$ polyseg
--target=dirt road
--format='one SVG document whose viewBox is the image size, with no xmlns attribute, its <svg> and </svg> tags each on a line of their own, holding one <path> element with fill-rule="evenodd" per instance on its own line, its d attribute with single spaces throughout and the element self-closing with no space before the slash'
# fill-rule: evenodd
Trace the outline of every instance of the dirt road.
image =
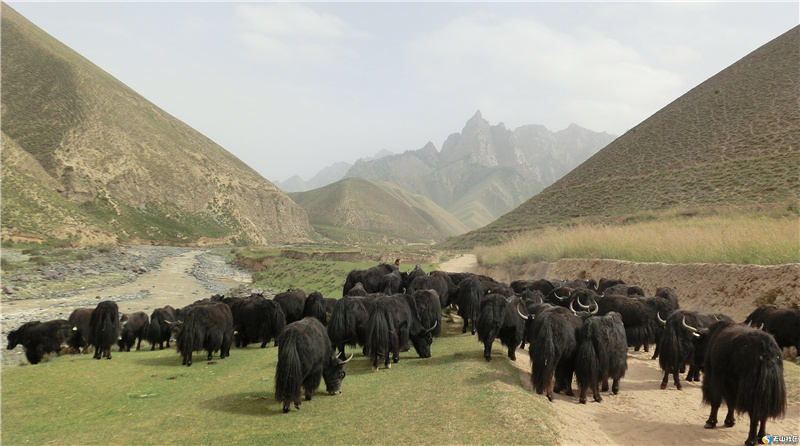
<svg viewBox="0 0 800 446">
<path fill-rule="evenodd" d="M 628 356 L 628 372 L 621 382 L 619 394 L 602 393 L 602 403 L 593 402 L 590 395 L 588 404 L 581 405 L 576 398 L 557 393 L 553 404 L 558 413 L 562 445 L 733 445 L 742 444 L 748 435 L 749 419 L 746 414 L 737 416 L 737 424 L 731 428 L 719 427 L 712 430 L 704 429 L 703 425 L 709 414 L 709 407 L 702 405 L 702 395 L 700 383 L 684 383 L 683 391 L 677 391 L 672 383 L 665 391 L 659 388 L 662 376 L 657 360 L 651 360 L 652 353 L 635 352 L 630 348 Z M 767 433 L 774 435 L 800 435 L 800 401 L 789 400 L 785 419 L 767 422 Z M 466 255 L 439 265 L 442 270 L 454 272 L 475 272 L 477 261 L 473 255 Z M 530 363 L 527 351 L 518 350 L 515 365 L 520 371 L 520 381 L 525 388 L 533 392 L 530 381 Z M 724 417 L 725 410 L 724 406 L 719 413 Z M 533 393 L 532 397 L 545 398 Z M 785 367 L 798 367 L 787 363 Z"/>
</svg>

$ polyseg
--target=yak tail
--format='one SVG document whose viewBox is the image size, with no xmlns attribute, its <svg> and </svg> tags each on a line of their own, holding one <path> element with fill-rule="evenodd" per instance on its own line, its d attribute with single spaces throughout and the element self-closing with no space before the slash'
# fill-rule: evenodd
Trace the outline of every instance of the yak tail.
<svg viewBox="0 0 800 446">
<path fill-rule="evenodd" d="M 262 342 L 267 342 L 271 339 L 277 340 L 284 328 L 287 324 L 285 315 L 280 305 L 274 305 L 273 310 L 274 310 L 271 316 L 271 326 L 267 333 L 269 337 L 262 340 Z"/>
<path fill-rule="evenodd" d="M 532 370 L 531 373 L 531 383 L 538 395 L 544 393 L 552 384 L 553 377 L 556 363 L 555 344 L 551 327 L 545 327 L 541 323 L 538 330 L 534 327 L 532 339 L 529 349 Z"/>
<path fill-rule="evenodd" d="M 378 355 L 382 354 L 386 355 L 390 355 L 392 350 L 392 341 L 393 337 L 390 331 L 394 330 L 385 309 L 384 310 L 377 302 L 374 310 L 370 314 L 367 323 L 366 349 L 367 349 L 371 364 L 376 364 Z M 397 338 L 396 332 L 393 339 Z"/>
<path fill-rule="evenodd" d="M 749 412 L 751 419 L 764 420 L 768 418 L 782 417 L 786 410 L 786 388 L 783 374 L 782 353 L 778 346 L 770 337 L 768 342 L 764 340 L 763 354 L 758 358 L 758 364 L 748 368 L 748 374 L 739 378 L 736 407 L 738 413 Z"/>
<path fill-rule="evenodd" d="M 176 350 L 185 358 L 190 358 L 192 354 L 195 350 L 199 350 L 202 346 L 202 339 L 199 339 L 199 335 L 196 331 L 194 314 L 188 314 L 180 328 L 180 330 L 177 334 L 176 339 Z"/>
<path fill-rule="evenodd" d="M 575 371 L 576 381 L 580 389 L 591 388 L 592 384 L 598 381 L 601 376 L 601 365 L 598 357 L 598 353 L 595 349 L 593 339 L 586 337 L 580 341 L 576 352 Z"/>
<path fill-rule="evenodd" d="M 353 347 L 357 346 L 357 335 L 355 319 L 348 309 L 348 305 L 352 302 L 347 298 L 342 298 L 337 301 L 327 326 L 328 335 L 333 345 L 337 346 L 343 344 Z"/>
<path fill-rule="evenodd" d="M 278 360 L 276 368 L 275 379 L 275 400 L 283 403 L 298 401 L 300 397 L 303 376 L 301 363 L 297 348 L 297 335 L 295 330 L 286 330 L 281 336 L 279 342 Z"/>
<path fill-rule="evenodd" d="M 148 326 L 146 337 L 150 344 L 156 344 L 162 342 L 162 335 L 161 330 L 160 319 L 154 318 L 150 322 Z"/>
</svg>

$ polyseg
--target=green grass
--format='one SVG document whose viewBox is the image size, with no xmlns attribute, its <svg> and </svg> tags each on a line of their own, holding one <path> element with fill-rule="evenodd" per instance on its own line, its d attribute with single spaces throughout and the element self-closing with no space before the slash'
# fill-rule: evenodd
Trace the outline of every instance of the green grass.
<svg viewBox="0 0 800 446">
<path fill-rule="evenodd" d="M 113 353 L 113 360 L 93 360 L 89 355 L 59 357 L 39 365 L 3 368 L 2 379 L 2 441 L 3 445 L 60 443 L 83 444 L 409 444 L 554 444 L 559 436 L 553 427 L 554 410 L 548 400 L 525 390 L 520 383 L 519 372 L 504 355 L 504 349 L 496 348 L 491 364 L 482 359 L 482 347 L 474 336 L 462 335 L 457 324 L 446 324 L 443 336 L 434 341 L 431 359 L 419 359 L 413 351 L 401 354 L 401 361 L 390 370 L 372 371 L 367 359 L 358 352 L 348 367 L 342 394 L 334 397 L 324 394 L 324 384 L 311 402 L 303 402 L 301 410 L 282 415 L 280 404 L 273 399 L 277 347 L 233 349 L 230 357 L 210 365 L 201 354 L 196 354 L 193 367 L 180 366 L 180 358 L 174 350 Z"/>
</svg>

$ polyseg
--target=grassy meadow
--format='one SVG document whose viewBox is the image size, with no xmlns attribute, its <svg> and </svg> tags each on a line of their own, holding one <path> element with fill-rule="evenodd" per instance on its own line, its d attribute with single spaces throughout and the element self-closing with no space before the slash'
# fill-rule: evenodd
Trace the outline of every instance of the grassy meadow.
<svg viewBox="0 0 800 446">
<path fill-rule="evenodd" d="M 90 355 L 52 357 L 51 361 L 35 365 L 5 367 L 2 371 L 2 445 L 62 443 L 67 444 L 394 444 L 556 444 L 558 435 L 553 426 L 554 413 L 551 402 L 522 388 L 519 371 L 509 361 L 499 343 L 489 364 L 482 359 L 482 347 L 474 336 L 461 334 L 459 324 L 446 322 L 442 336 L 434 340 L 431 359 L 419 359 L 413 350 L 405 352 L 391 370 L 372 371 L 367 359 L 358 350 L 348 366 L 341 396 L 327 396 L 323 384 L 311 402 L 304 401 L 299 411 L 282 414 L 282 405 L 273 399 L 277 347 L 261 349 L 253 345 L 243 349 L 232 349 L 230 358 L 206 361 L 203 353 L 196 354 L 193 367 L 181 366 L 181 360 L 174 349 L 123 353 L 112 352 L 113 360 L 93 360 Z"/>
<path fill-rule="evenodd" d="M 774 265 L 800 262 L 800 221 L 796 213 L 777 215 L 751 213 L 690 215 L 675 211 L 669 214 L 641 216 L 631 222 L 589 223 L 550 227 L 516 235 L 500 245 L 476 247 L 475 251 L 480 263 L 485 266 L 517 265 L 540 262 L 553 262 L 563 258 L 583 258 L 614 259 L 634 262 L 691 263 L 712 263 Z"/>
</svg>

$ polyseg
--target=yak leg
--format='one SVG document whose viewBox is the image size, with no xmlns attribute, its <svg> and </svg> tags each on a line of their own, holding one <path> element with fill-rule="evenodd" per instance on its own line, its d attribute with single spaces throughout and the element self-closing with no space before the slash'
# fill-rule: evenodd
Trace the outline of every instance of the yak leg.
<svg viewBox="0 0 800 446">
<path fill-rule="evenodd" d="M 468 318 L 465 317 L 463 320 L 463 322 L 462 333 L 466 333 L 469 321 Z"/>
<path fill-rule="evenodd" d="M 662 390 L 667 388 L 667 385 L 669 376 L 668 372 L 664 372 L 664 375 L 660 387 Z"/>
<path fill-rule="evenodd" d="M 586 399 L 587 387 L 582 385 L 579 385 L 579 402 L 582 404 L 586 404 Z"/>
<path fill-rule="evenodd" d="M 592 385 L 593 397 L 596 402 L 602 402 L 602 396 L 600 395 L 599 388 L 599 383 L 596 381 L 592 383 Z"/>
<path fill-rule="evenodd" d="M 658 358 L 660 353 L 659 343 L 656 343 L 656 344 L 652 358 L 653 360 Z"/>
<path fill-rule="evenodd" d="M 674 373 L 674 381 L 675 385 L 678 390 L 682 390 L 682 385 L 680 381 L 680 378 L 678 373 Z"/>
<path fill-rule="evenodd" d="M 284 401 L 283 407 L 283 411 L 284 413 L 288 413 L 290 410 L 290 402 L 288 399 Z"/>
<path fill-rule="evenodd" d="M 608 381 L 608 377 L 605 377 L 602 382 L 602 386 L 601 390 L 604 392 L 608 391 L 609 389 Z"/>
<path fill-rule="evenodd" d="M 735 424 L 734 409 L 733 404 L 729 403 L 728 404 L 728 412 L 725 419 L 724 424 L 727 427 L 733 427 Z"/>
<path fill-rule="evenodd" d="M 612 386 L 611 388 L 614 395 L 618 394 L 619 390 L 619 382 L 620 382 L 619 378 L 613 378 Z"/>
<path fill-rule="evenodd" d="M 491 356 L 492 344 L 494 339 L 489 340 L 487 339 L 484 343 L 484 357 L 487 362 L 491 361 Z"/>
<path fill-rule="evenodd" d="M 512 361 L 516 361 L 515 351 L 516 353 L 517 343 L 514 342 L 509 345 L 508 350 L 508 356 Z"/>
<path fill-rule="evenodd" d="M 716 400 L 711 402 L 711 411 L 709 417 L 704 426 L 704 428 L 709 429 L 714 429 L 718 421 L 718 412 L 720 405 L 721 401 Z"/>
<path fill-rule="evenodd" d="M 757 418 L 751 416 L 749 432 L 748 437 L 745 443 L 746 445 L 751 446 L 760 443 L 760 439 L 765 435 L 765 420 L 760 420 Z M 756 432 L 760 421 L 761 427 L 759 431 L 757 436 Z"/>
</svg>

